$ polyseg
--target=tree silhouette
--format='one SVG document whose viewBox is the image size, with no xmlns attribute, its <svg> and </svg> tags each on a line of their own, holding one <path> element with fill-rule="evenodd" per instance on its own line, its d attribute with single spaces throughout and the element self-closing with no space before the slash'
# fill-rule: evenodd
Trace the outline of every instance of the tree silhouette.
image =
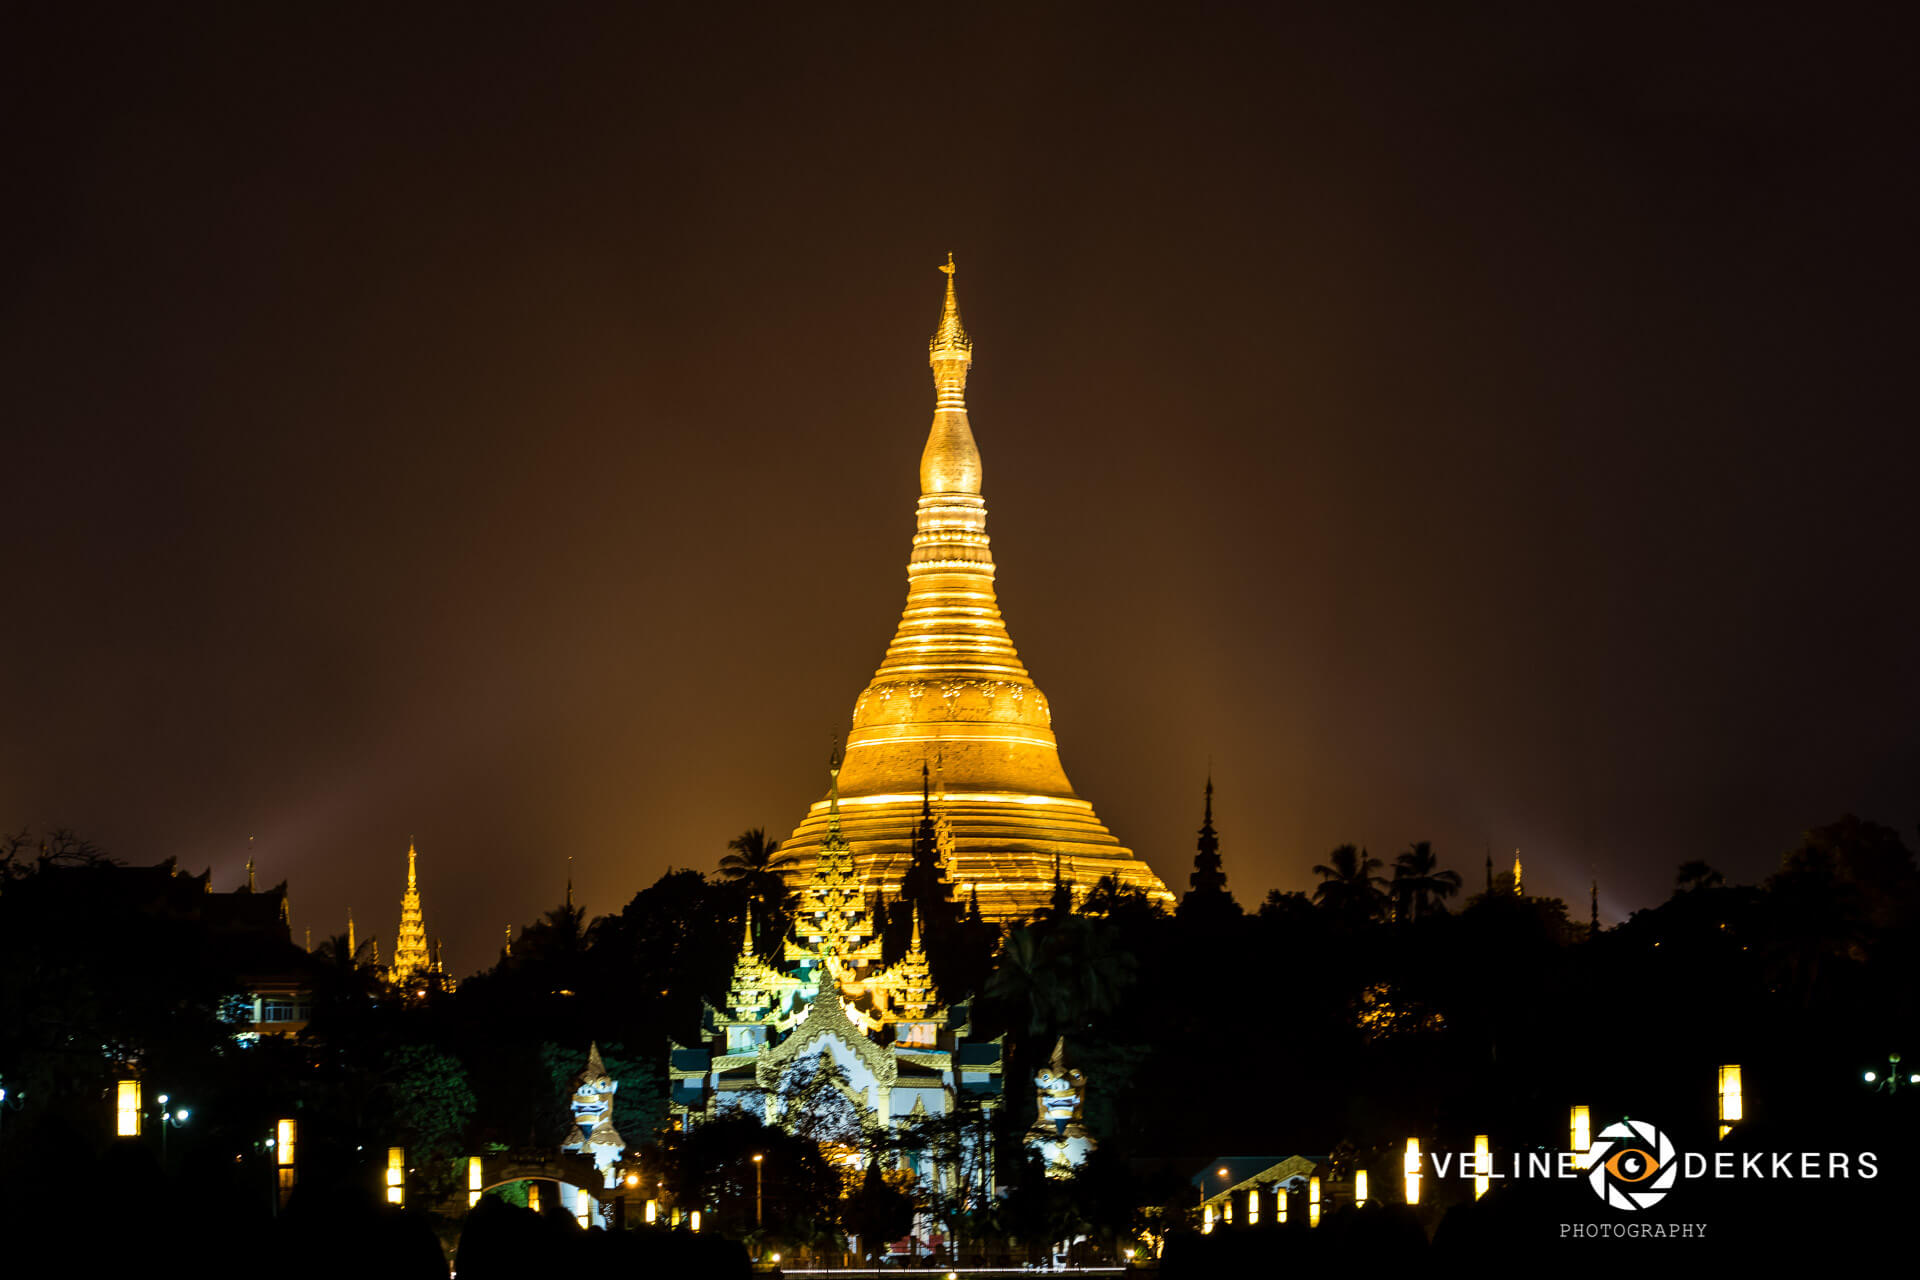
<svg viewBox="0 0 1920 1280">
<path fill-rule="evenodd" d="M 1393 870 L 1392 890 L 1397 912 L 1402 919 L 1411 920 L 1443 908 L 1444 900 L 1458 892 L 1462 884 L 1462 877 L 1455 871 L 1437 869 L 1437 859 L 1429 841 L 1419 841 L 1397 856 Z"/>
<path fill-rule="evenodd" d="M 1676 876 L 1676 886 L 1681 891 L 1715 888 L 1724 884 L 1724 875 L 1702 860 L 1692 860 L 1682 864 L 1678 869 Z"/>
<path fill-rule="evenodd" d="M 1351 844 L 1337 846 L 1330 854 L 1328 863 L 1315 865 L 1312 870 L 1323 878 L 1313 895 L 1315 901 L 1337 916 L 1356 923 L 1373 919 L 1380 914 L 1387 900 L 1383 887 L 1385 881 L 1374 873 L 1382 866 L 1382 862 Z"/>
<path fill-rule="evenodd" d="M 752 905 L 760 935 L 777 937 L 784 932 L 793 897 L 781 867 L 791 861 L 791 856 L 780 854 L 781 842 L 767 838 L 764 828 L 754 827 L 729 841 L 729 852 L 719 862 L 719 880 L 743 891 Z"/>
</svg>

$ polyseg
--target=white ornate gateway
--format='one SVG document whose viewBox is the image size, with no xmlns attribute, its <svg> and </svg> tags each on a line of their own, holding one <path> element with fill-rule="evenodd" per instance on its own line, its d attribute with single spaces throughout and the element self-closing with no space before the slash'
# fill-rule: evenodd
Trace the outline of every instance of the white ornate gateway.
<svg viewBox="0 0 1920 1280">
<path fill-rule="evenodd" d="M 862 1139 L 885 1129 L 899 1136 L 932 1131 L 924 1122 L 963 1115 L 980 1121 L 928 1142 L 906 1158 L 925 1187 L 961 1201 L 993 1194 L 985 1134 L 1002 1092 L 1000 1043 L 968 1039 L 967 1006 L 943 1007 L 935 993 L 916 915 L 910 947 L 894 965 L 883 965 L 880 940 L 866 906 L 852 851 L 840 832 L 836 764 L 832 771 L 828 825 L 778 968 L 757 957 L 748 921 L 725 1009 L 707 1008 L 700 1046 L 673 1048 L 671 1103 L 674 1123 L 685 1128 L 736 1109 L 751 1109 L 769 1122 L 813 1137 L 851 1162 L 863 1162 Z"/>
</svg>

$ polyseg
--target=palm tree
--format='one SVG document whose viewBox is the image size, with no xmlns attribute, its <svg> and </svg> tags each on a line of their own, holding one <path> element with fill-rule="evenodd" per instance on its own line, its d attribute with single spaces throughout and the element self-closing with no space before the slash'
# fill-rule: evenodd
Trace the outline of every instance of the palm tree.
<svg viewBox="0 0 1920 1280">
<path fill-rule="evenodd" d="M 1458 892 L 1462 884 L 1462 877 L 1455 870 L 1437 870 L 1437 859 L 1428 841 L 1418 841 L 1397 856 L 1393 871 L 1392 887 L 1397 908 L 1404 919 L 1412 919 L 1441 907 L 1443 900 Z"/>
<path fill-rule="evenodd" d="M 779 853 L 780 841 L 768 839 L 764 828 L 752 828 L 730 841 L 728 847 L 731 851 L 720 860 L 719 869 L 721 880 L 740 888 L 754 906 L 756 916 L 764 926 L 785 917 L 792 896 L 780 867 L 791 859 Z"/>
<path fill-rule="evenodd" d="M 1382 878 L 1374 874 L 1383 864 L 1352 844 L 1345 844 L 1331 851 L 1329 864 L 1319 864 L 1311 869 L 1324 879 L 1314 892 L 1314 900 L 1336 914 L 1355 921 L 1368 921 L 1379 914 L 1386 900 Z"/>
<path fill-rule="evenodd" d="M 1062 994 L 1055 982 L 1048 955 L 1043 951 L 1040 934 L 1032 928 L 1018 926 L 1005 937 L 994 970 L 987 983 L 985 994 L 1003 1003 L 1012 1024 L 1025 1026 L 1024 1036 L 1016 1032 L 1015 1039 L 1039 1038 L 1054 1023 L 1062 1004 Z"/>
<path fill-rule="evenodd" d="M 314 1022 L 323 1027 L 330 1027 L 338 1021 L 355 1018 L 378 993 L 382 984 L 380 973 L 368 960 L 375 942 L 370 938 L 351 949 L 345 933 L 324 939 L 314 953 L 319 966 L 315 969 Z"/>
</svg>

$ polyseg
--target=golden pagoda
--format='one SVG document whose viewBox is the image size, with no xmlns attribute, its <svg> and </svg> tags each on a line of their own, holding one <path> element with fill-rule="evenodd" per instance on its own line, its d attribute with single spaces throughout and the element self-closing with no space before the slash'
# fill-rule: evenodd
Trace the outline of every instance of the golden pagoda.
<svg viewBox="0 0 1920 1280">
<path fill-rule="evenodd" d="M 439 972 L 439 963 L 429 953 L 416 874 L 416 848 L 409 841 L 407 887 L 403 897 L 401 917 L 393 960 L 389 972 L 389 980 L 398 985 L 405 985 L 420 976 Z"/>
<path fill-rule="evenodd" d="M 1068 884 L 1083 892 L 1107 874 L 1170 905 L 1174 897 L 1150 868 L 1117 841 L 1070 784 L 1059 758 L 1048 702 L 1020 660 L 997 605 L 979 458 L 964 399 L 973 343 L 962 325 L 949 254 L 943 313 L 928 347 L 937 403 L 919 468 L 920 490 L 903 615 L 882 663 L 855 705 L 838 782 L 837 825 L 851 846 L 863 889 L 898 893 L 922 810 L 922 776 L 928 761 L 940 762 L 941 794 L 937 816 L 947 873 L 963 899 L 975 893 L 987 919 L 1016 921 L 1044 907 L 1053 891 L 1056 858 Z M 789 876 L 805 884 L 829 831 L 831 801 L 821 799 L 782 847 Z"/>
</svg>

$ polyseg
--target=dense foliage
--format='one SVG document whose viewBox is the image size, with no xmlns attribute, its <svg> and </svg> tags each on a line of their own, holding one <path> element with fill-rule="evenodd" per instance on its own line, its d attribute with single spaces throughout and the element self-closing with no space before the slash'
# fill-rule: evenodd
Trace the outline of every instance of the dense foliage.
<svg viewBox="0 0 1920 1280">
<path fill-rule="evenodd" d="M 1681 867 L 1672 897 L 1597 933 L 1560 901 L 1521 895 L 1493 876 L 1469 896 L 1428 845 L 1415 844 L 1390 864 L 1342 845 L 1317 868 L 1315 894 L 1271 893 L 1252 911 L 1211 881 L 1167 911 L 1107 881 L 1003 932 L 972 916 L 929 874 L 910 910 L 881 901 L 889 961 L 904 949 L 915 912 L 949 1000 L 970 999 L 975 1036 L 1004 1036 L 1007 1104 L 990 1118 L 975 1106 L 886 1139 L 862 1135 L 824 1101 L 791 1133 L 739 1116 L 672 1133 L 665 1125 L 668 1042 L 695 1038 L 702 1001 L 721 1002 L 750 907 L 762 955 L 773 955 L 793 901 L 768 874 L 779 858 L 756 832 L 739 840 L 717 877 L 670 871 L 617 912 L 591 921 L 569 904 L 529 924 L 487 970 L 415 999 L 390 990 L 343 939 L 296 951 L 316 994 L 308 1031 L 297 1040 L 238 1045 L 222 1006 L 257 955 L 193 915 L 98 891 L 115 867 L 67 834 L 0 847 L 0 1227 L 41 1230 L 74 1210 L 73 1185 L 142 1187 L 135 1215 L 163 1215 L 157 1239 L 205 1241 L 200 1228 L 167 1233 L 163 1216 L 190 1202 L 227 1233 L 313 1232 L 316 1260 L 343 1240 L 428 1259 L 419 1241 L 453 1247 L 466 1216 L 465 1154 L 552 1149 L 568 1126 L 567 1091 L 596 1041 L 619 1084 L 613 1115 L 632 1165 L 664 1209 L 704 1207 L 713 1232 L 755 1246 L 838 1256 L 858 1236 L 864 1250 L 904 1234 L 916 1208 L 950 1224 L 961 1249 L 1022 1259 L 1078 1239 L 1079 1257 L 1179 1235 L 1191 1227 L 1192 1174 L 1221 1154 L 1309 1155 L 1339 1167 L 1389 1169 L 1408 1135 L 1456 1151 L 1476 1132 L 1553 1145 L 1571 1101 L 1711 1127 L 1713 1070 L 1742 1062 L 1755 1105 L 1750 1129 L 1791 1136 L 1912 1121 L 1861 1087 L 1861 1070 L 1919 1043 L 1912 977 L 1920 972 L 1920 875 L 1897 833 L 1853 818 L 1810 832 L 1763 885 L 1731 885 L 1709 866 Z M 1062 1045 L 1089 1082 L 1084 1119 L 1099 1144 L 1072 1180 L 1044 1178 L 1020 1137 L 1035 1116 L 1032 1071 Z M 110 1139 L 111 1083 L 124 1073 L 191 1105 L 162 1159 L 156 1121 L 137 1144 Z M 946 1153 L 964 1166 L 965 1138 L 992 1123 L 998 1197 L 978 1195 L 985 1170 L 969 1167 L 929 1202 L 894 1166 L 901 1147 Z M 302 1185 L 284 1220 L 274 1221 L 271 1153 L 265 1142 L 277 1115 L 302 1121 Z M 407 1214 L 382 1213 L 376 1193 L 388 1145 L 404 1145 L 410 1167 Z M 529 1214 L 507 1196 L 486 1217 L 503 1247 L 568 1247 L 500 1215 Z"/>
</svg>

